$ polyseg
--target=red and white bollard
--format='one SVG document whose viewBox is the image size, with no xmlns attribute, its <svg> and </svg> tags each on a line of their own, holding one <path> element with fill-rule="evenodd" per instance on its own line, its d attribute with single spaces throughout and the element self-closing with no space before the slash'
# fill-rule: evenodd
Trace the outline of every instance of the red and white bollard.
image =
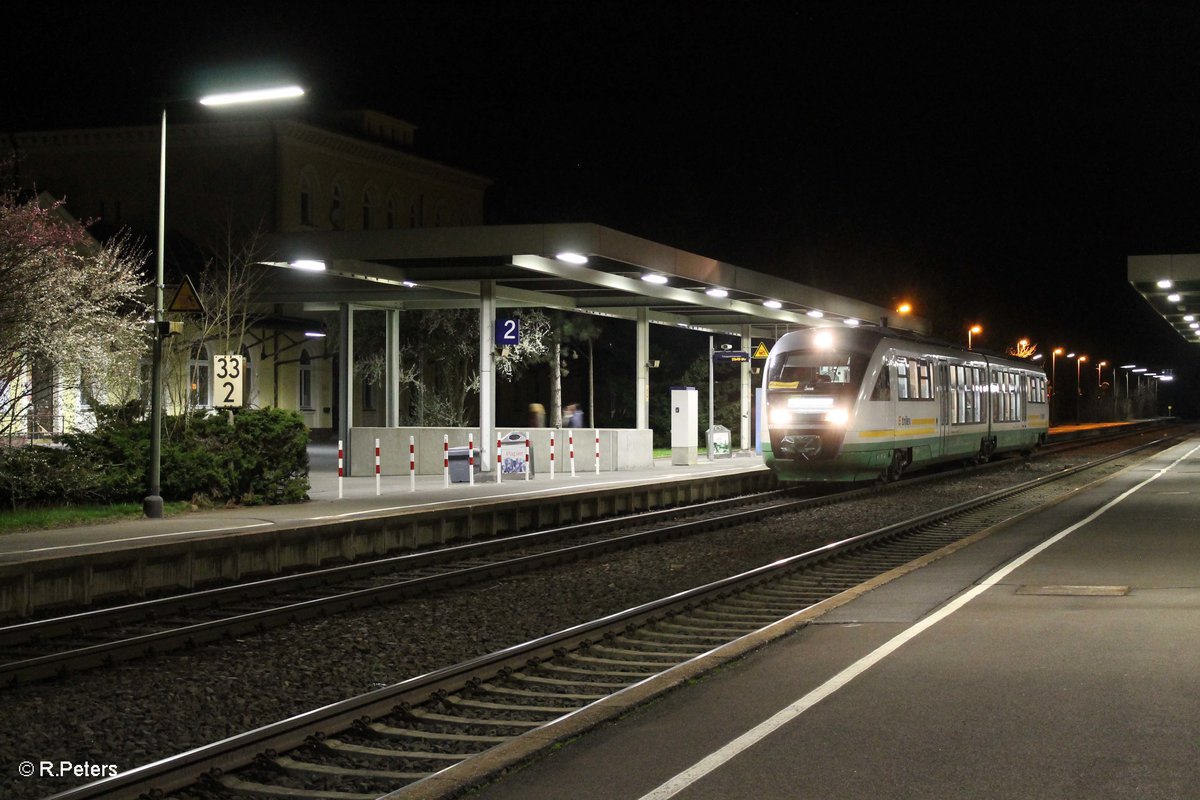
<svg viewBox="0 0 1200 800">
<path fill-rule="evenodd" d="M 569 451 L 569 457 L 571 473 L 571 477 L 576 477 L 575 464 L 575 458 L 573 440 L 573 431 L 568 433 Z"/>
<path fill-rule="evenodd" d="M 380 441 L 377 437 L 375 440 L 375 481 L 376 495 L 379 496 L 381 492 L 381 454 Z"/>
<path fill-rule="evenodd" d="M 448 435 L 444 435 L 443 452 L 444 484 L 445 488 L 449 486 L 448 450 Z"/>
<path fill-rule="evenodd" d="M 469 485 L 474 485 L 474 458 L 473 437 L 473 433 L 470 433 L 468 440 L 468 465 Z"/>
<path fill-rule="evenodd" d="M 343 500 L 344 457 L 343 440 L 338 440 L 338 498 Z"/>
<path fill-rule="evenodd" d="M 414 437 L 410 436 L 410 457 L 409 461 L 410 479 L 410 491 L 415 492 L 416 487 L 415 482 L 415 442 Z"/>
<path fill-rule="evenodd" d="M 549 478 L 552 482 L 554 478 L 555 468 L 555 445 L 556 431 L 552 429 L 550 433 L 550 450 L 549 473 Z"/>
<path fill-rule="evenodd" d="M 530 437 L 527 431 L 525 438 L 525 480 L 527 481 L 531 479 L 530 461 Z"/>
<path fill-rule="evenodd" d="M 496 464 L 497 466 L 495 479 L 498 484 L 502 482 L 502 457 L 501 452 L 502 444 L 502 440 L 498 435 L 497 442 L 496 457 L 497 459 Z"/>
<path fill-rule="evenodd" d="M 598 476 L 600 472 L 600 434 L 598 428 L 595 432 L 595 472 Z"/>
</svg>

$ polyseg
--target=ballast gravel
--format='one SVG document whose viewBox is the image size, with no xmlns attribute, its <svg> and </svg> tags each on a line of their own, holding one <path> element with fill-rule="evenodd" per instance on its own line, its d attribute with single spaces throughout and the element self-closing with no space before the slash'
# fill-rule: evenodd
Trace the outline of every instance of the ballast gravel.
<svg viewBox="0 0 1200 800">
<path fill-rule="evenodd" d="M 29 686 L 0 690 L 0 797 L 21 800 L 41 798 L 86 782 L 101 769 L 123 771 L 336 701 L 721 578 L 937 508 L 943 507 L 1093 459 L 1106 446 L 1097 445 L 1086 452 L 1041 458 L 1025 469 L 1018 462 L 839 505 L 835 515 L 827 508 L 791 514 L 749 526 L 729 528 L 437 595 L 268 631 L 263 634 Z M 1122 458 L 1112 465 L 1113 472 L 1130 462 Z M 1107 446 L 1114 452 L 1129 447 L 1127 443 Z"/>
</svg>

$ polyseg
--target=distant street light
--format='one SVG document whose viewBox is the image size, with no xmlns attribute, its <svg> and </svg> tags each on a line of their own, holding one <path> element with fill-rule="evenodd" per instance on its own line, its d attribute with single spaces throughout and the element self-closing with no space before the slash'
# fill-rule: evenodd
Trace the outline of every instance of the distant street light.
<svg viewBox="0 0 1200 800">
<path fill-rule="evenodd" d="M 143 513 L 146 518 L 161 518 L 163 514 L 163 500 L 161 496 L 161 431 L 162 409 L 162 342 L 169 323 L 165 320 L 164 297 L 164 272 L 167 112 L 164 104 L 161 119 L 159 191 L 154 322 L 154 337 L 152 354 L 150 459 L 149 470 L 149 495 L 143 499 Z M 279 88 L 208 96 L 198 99 L 201 104 L 212 106 L 219 106 L 298 97 L 305 93 L 300 87 L 290 86 Z"/>
<path fill-rule="evenodd" d="M 1050 415 L 1052 419 L 1054 415 L 1054 406 L 1056 394 L 1056 360 L 1058 356 L 1064 354 L 1064 348 L 1057 347 L 1052 350 L 1052 370 L 1050 384 Z"/>
<path fill-rule="evenodd" d="M 1102 386 L 1102 368 L 1108 365 L 1107 360 L 1099 361 L 1096 366 L 1098 379 L 1097 380 L 1097 390 L 1099 396 Z"/>
<path fill-rule="evenodd" d="M 1080 420 L 1079 418 L 1080 400 L 1082 396 L 1081 377 L 1081 364 L 1089 358 L 1085 355 L 1079 355 L 1076 360 L 1077 370 L 1077 393 L 1075 407 L 1075 421 L 1077 424 Z"/>
<path fill-rule="evenodd" d="M 981 325 L 976 324 L 968 327 L 968 350 L 971 350 L 973 345 L 973 336 L 982 333 L 983 329 Z"/>
</svg>

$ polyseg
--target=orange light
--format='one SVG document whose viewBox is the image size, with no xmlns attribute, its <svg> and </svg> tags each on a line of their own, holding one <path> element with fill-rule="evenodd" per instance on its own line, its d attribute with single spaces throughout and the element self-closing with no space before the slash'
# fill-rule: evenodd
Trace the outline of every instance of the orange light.
<svg viewBox="0 0 1200 800">
<path fill-rule="evenodd" d="M 1088 357 L 1085 355 L 1080 355 L 1077 360 L 1079 364 L 1088 360 Z"/>
<path fill-rule="evenodd" d="M 901 314 L 908 314 L 912 312 L 912 308 L 911 304 L 907 302 L 902 302 L 896 309 L 897 312 Z"/>
<path fill-rule="evenodd" d="M 983 329 L 981 325 L 976 324 L 972 326 L 968 331 L 973 334 L 977 334 L 982 333 Z"/>
<path fill-rule="evenodd" d="M 1025 347 L 1029 345 L 1029 340 L 1023 338 L 1018 341 L 1018 345 L 1021 347 Z"/>
<path fill-rule="evenodd" d="M 1056 355 L 1060 355 L 1064 353 L 1064 348 L 1060 347 L 1053 349 L 1053 354 Z"/>
<path fill-rule="evenodd" d="M 1099 367 L 1103 367 L 1108 365 L 1108 361 L 1101 361 L 1096 365 Z"/>
</svg>

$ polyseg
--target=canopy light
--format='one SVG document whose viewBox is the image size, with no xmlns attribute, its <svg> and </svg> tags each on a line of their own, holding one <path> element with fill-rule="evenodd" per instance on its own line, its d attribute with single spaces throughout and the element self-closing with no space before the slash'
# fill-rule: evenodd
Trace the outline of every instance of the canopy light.
<svg viewBox="0 0 1200 800">
<path fill-rule="evenodd" d="M 1168 302 L 1177 303 L 1181 301 L 1181 295 L 1177 293 L 1173 293 L 1168 295 L 1166 299 Z"/>
<path fill-rule="evenodd" d="M 1183 317 L 1183 321 L 1187 322 L 1191 322 L 1195 320 L 1195 319 L 1194 315 L 1188 314 Z"/>
<path fill-rule="evenodd" d="M 236 92 L 224 93 L 205 96 L 199 99 L 200 104 L 207 106 L 221 106 L 284 99 L 296 98 L 304 95 L 304 89 L 298 86 L 292 85 L 288 86 Z"/>
<path fill-rule="evenodd" d="M 304 334 L 305 337 L 310 338 L 326 338 L 326 333 L 322 331 L 306 331 Z"/>
<path fill-rule="evenodd" d="M 406 280 L 402 281 L 402 285 L 407 288 L 413 288 L 418 285 L 414 282 Z"/>
<path fill-rule="evenodd" d="M 581 254 L 573 252 L 561 252 L 556 255 L 556 259 L 567 263 L 580 265 L 588 263 L 588 258 Z"/>
<path fill-rule="evenodd" d="M 823 312 L 819 310 L 813 309 L 807 312 L 807 316 L 814 318 L 823 318 L 824 316 Z"/>
<path fill-rule="evenodd" d="M 668 283 L 668 279 L 665 275 L 649 273 L 641 277 L 642 280 L 653 284 L 664 285 Z"/>
<path fill-rule="evenodd" d="M 767 308 L 774 309 L 782 309 L 782 302 L 775 300 L 768 300 L 762 300 L 762 305 Z"/>
<path fill-rule="evenodd" d="M 727 290 L 717 287 L 713 287 L 705 291 L 706 295 L 717 298 L 723 298 L 728 296 Z"/>
<path fill-rule="evenodd" d="M 1157 281 L 1157 287 L 1161 289 L 1169 289 L 1173 287 L 1173 282 L 1169 279 L 1161 279 Z"/>
<path fill-rule="evenodd" d="M 1043 354 L 1039 353 L 1032 356 L 1031 360 L 1035 361 L 1043 358 Z"/>
<path fill-rule="evenodd" d="M 1120 368 L 1123 369 L 1134 369 L 1136 366 L 1136 364 L 1128 364 L 1126 365 L 1121 365 Z"/>
<path fill-rule="evenodd" d="M 325 271 L 326 265 L 324 261 L 318 260 L 297 260 L 289 263 L 289 266 L 295 269 L 310 271 Z"/>
<path fill-rule="evenodd" d="M 848 326 L 855 327 L 860 324 L 859 320 L 853 318 L 849 318 L 844 320 L 844 324 Z"/>
<path fill-rule="evenodd" d="M 1132 370 L 1135 373 L 1144 373 L 1148 372 L 1148 368 L 1137 368 Z"/>
<path fill-rule="evenodd" d="M 1075 357 L 1076 354 L 1074 352 L 1070 352 L 1066 354 L 1066 358 L 1071 358 Z"/>
<path fill-rule="evenodd" d="M 831 332 L 827 330 L 820 330 L 815 335 L 813 340 L 815 348 L 821 350 L 828 350 L 833 348 L 834 342 L 834 338 Z"/>
<path fill-rule="evenodd" d="M 1160 381 L 1170 382 L 1174 379 L 1172 375 L 1164 375 L 1166 374 L 1157 376 Z"/>
</svg>

